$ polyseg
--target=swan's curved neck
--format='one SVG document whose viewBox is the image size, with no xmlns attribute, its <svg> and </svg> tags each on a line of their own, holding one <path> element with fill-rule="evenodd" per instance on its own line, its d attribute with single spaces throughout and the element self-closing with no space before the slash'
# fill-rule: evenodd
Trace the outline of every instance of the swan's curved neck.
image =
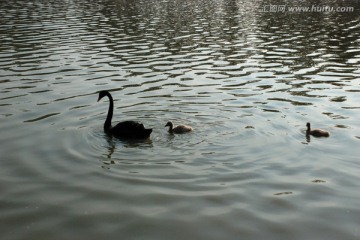
<svg viewBox="0 0 360 240">
<path fill-rule="evenodd" d="M 114 108 L 113 100 L 112 96 L 108 93 L 106 95 L 109 99 L 109 107 L 107 116 L 106 120 L 104 124 L 104 128 L 105 130 L 109 130 L 111 127 L 111 122 L 113 114 L 113 106 Z"/>
</svg>

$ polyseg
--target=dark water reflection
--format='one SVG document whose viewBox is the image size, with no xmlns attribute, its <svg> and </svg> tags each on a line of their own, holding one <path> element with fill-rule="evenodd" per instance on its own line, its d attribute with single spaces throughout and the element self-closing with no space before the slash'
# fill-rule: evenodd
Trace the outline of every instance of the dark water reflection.
<svg viewBox="0 0 360 240">
<path fill-rule="evenodd" d="M 135 1 L 115 0 L 81 1 L 0 1 L 0 128 L 1 132 L 0 205 L 0 235 L 2 239 L 106 239 L 120 236 L 128 239 L 359 239 L 359 156 L 360 28 L 359 1 L 285 1 L 285 12 L 266 11 L 270 5 L 279 6 L 278 1 L 198 0 Z M 97 103 L 97 92 L 104 89 L 111 90 L 115 101 L 114 121 L 136 118 L 154 131 L 148 141 L 129 142 L 111 138 L 104 133 L 102 126 L 108 106 L 108 101 Z M 354 7 L 352 12 L 314 12 L 290 13 L 289 6 L 309 7 L 313 6 Z M 189 134 L 171 136 L 164 126 L 168 120 L 191 125 L 196 130 Z M 330 130 L 330 138 L 306 137 L 305 125 L 309 120 L 313 126 Z"/>
</svg>

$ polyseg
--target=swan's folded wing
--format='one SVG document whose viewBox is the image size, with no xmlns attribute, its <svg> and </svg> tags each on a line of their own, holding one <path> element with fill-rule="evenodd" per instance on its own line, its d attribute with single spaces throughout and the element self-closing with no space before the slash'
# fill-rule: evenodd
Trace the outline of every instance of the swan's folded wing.
<svg viewBox="0 0 360 240">
<path fill-rule="evenodd" d="M 111 129 L 111 133 L 115 135 L 120 137 L 141 138 L 148 137 L 150 134 L 152 130 L 150 129 L 145 129 L 144 125 L 138 122 L 132 121 L 125 121 L 119 123 Z"/>
<path fill-rule="evenodd" d="M 134 121 L 122 121 L 124 122 L 120 122 L 115 126 L 113 127 L 116 128 L 126 128 L 135 129 L 139 128 L 140 129 L 144 129 L 144 125 L 138 122 Z"/>
</svg>

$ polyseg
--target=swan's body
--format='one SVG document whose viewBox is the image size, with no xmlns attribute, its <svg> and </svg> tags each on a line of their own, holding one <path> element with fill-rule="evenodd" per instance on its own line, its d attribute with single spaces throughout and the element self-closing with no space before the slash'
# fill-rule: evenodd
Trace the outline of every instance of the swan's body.
<svg viewBox="0 0 360 240">
<path fill-rule="evenodd" d="M 113 127 L 111 126 L 111 122 L 113 114 L 113 107 L 114 109 L 113 99 L 111 95 L 108 91 L 100 91 L 99 94 L 98 101 L 100 101 L 104 96 L 108 97 L 110 102 L 107 116 L 106 120 L 104 124 L 104 131 L 116 137 L 123 138 L 143 139 L 149 137 L 152 131 L 152 129 L 145 129 L 144 125 L 138 122 L 132 121 L 124 121 L 119 123 Z"/>
<path fill-rule="evenodd" d="M 172 133 L 178 133 L 176 134 L 186 133 L 192 131 L 193 129 L 192 127 L 184 125 L 179 125 L 175 127 L 173 127 L 173 123 L 169 121 L 165 126 L 165 127 L 169 127 L 169 132 Z"/>
<path fill-rule="evenodd" d="M 319 129 L 311 129 L 309 121 L 306 125 L 307 127 L 306 133 L 307 135 L 311 135 L 317 137 L 329 137 L 329 132 Z"/>
</svg>

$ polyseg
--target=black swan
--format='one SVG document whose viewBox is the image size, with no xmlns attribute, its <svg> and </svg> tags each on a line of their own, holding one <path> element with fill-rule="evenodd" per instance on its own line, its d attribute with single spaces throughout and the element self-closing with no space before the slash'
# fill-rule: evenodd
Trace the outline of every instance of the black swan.
<svg viewBox="0 0 360 240">
<path fill-rule="evenodd" d="M 165 127 L 169 127 L 169 132 L 172 133 L 177 133 L 179 134 L 189 132 L 193 130 L 193 128 L 189 126 L 183 125 L 179 125 L 175 127 L 173 127 L 173 123 L 169 121 L 165 126 Z"/>
<path fill-rule="evenodd" d="M 317 137 L 329 137 L 329 132 L 319 129 L 312 129 L 310 128 L 310 124 L 309 122 L 306 124 L 307 128 L 306 133 L 307 135 L 311 135 Z"/>
<path fill-rule="evenodd" d="M 113 107 L 114 109 L 113 99 L 111 95 L 108 91 L 104 90 L 105 91 L 100 91 L 99 94 L 98 101 L 100 101 L 104 96 L 108 97 L 110 102 L 106 120 L 104 124 L 104 128 L 105 132 L 109 133 L 114 136 L 120 138 L 121 138 L 144 139 L 149 137 L 152 131 L 152 129 L 145 129 L 144 125 L 140 123 L 133 121 L 124 121 L 119 123 L 113 127 L 111 126 L 111 122 L 113 114 Z"/>
</svg>

